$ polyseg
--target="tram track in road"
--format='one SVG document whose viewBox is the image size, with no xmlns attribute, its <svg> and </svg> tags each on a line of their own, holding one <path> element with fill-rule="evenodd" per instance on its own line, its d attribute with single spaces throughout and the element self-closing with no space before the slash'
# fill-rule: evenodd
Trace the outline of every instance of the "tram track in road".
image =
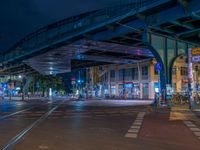
<svg viewBox="0 0 200 150">
<path fill-rule="evenodd" d="M 8 118 L 18 114 L 22 113 L 26 111 L 28 111 L 34 108 L 35 107 L 29 107 L 31 108 L 22 109 L 24 110 L 17 111 L 13 113 L 8 114 L 6 115 L 0 116 L 0 121 Z"/>
<path fill-rule="evenodd" d="M 109 117 L 116 116 L 130 116 L 136 113 L 141 111 L 141 109 L 131 108 L 133 109 L 118 108 L 110 109 L 112 108 L 108 108 L 98 109 L 100 108 L 92 109 L 88 109 L 88 108 L 80 110 L 74 110 L 66 108 L 58 107 L 61 109 L 58 109 L 51 114 L 52 115 L 47 118 L 50 119 L 59 119 L 63 118 L 82 117 L 100 117 L 111 116 Z M 34 111 L 34 113 L 28 112 L 22 113 L 22 117 L 24 115 L 23 119 L 28 120 L 39 118 L 37 117 L 40 116 L 45 113 L 44 109 L 43 111 Z M 12 119 L 16 119 L 18 118 L 14 118 Z M 18 117 L 18 115 L 15 116 Z M 19 115 L 20 117 L 20 114 Z"/>
<path fill-rule="evenodd" d="M 68 101 L 58 101 L 54 103 L 52 100 L 52 103 L 46 103 L 42 106 L 48 106 L 46 107 L 39 107 L 43 105 L 36 106 L 32 106 L 35 108 L 30 112 L 30 111 L 23 111 L 21 116 L 19 111 L 16 115 L 16 113 L 11 116 L 6 117 L 8 118 L 10 117 L 14 119 L 8 119 L 10 120 L 5 119 L 7 122 L 2 122 L 2 125 L 7 125 L 9 122 L 9 126 L 3 127 L 1 127 L 2 131 L 6 130 L 5 129 L 9 131 L 8 136 L 6 132 L 2 132 L 2 137 L 7 137 L 4 139 L 0 140 L 1 143 L 0 148 L 2 150 L 8 150 L 14 148 L 14 146 L 19 145 L 16 143 L 22 142 L 24 138 L 25 137 L 30 134 L 34 132 L 33 128 L 36 128 L 45 122 L 53 117 L 64 118 L 67 114 L 66 118 L 68 118 L 68 116 L 79 117 L 87 117 L 85 116 L 97 117 L 116 116 L 114 115 L 121 116 L 119 115 L 125 116 L 128 114 L 132 116 L 133 115 L 141 109 L 145 109 L 143 108 L 120 108 L 122 107 L 112 109 L 109 107 L 102 108 L 96 107 L 91 107 L 83 108 L 78 105 L 73 106 L 69 105 Z M 31 118 L 35 120 L 33 120 L 29 121 L 25 119 L 26 115 L 29 117 L 29 114 L 36 114 L 35 118 Z M 12 116 L 17 116 L 15 120 Z M 65 105 L 60 105 L 63 104 Z M 17 118 L 19 117 L 20 119 Z"/>
<path fill-rule="evenodd" d="M 11 149 L 14 145 L 22 139 L 22 137 L 23 137 L 30 132 L 33 128 L 37 126 L 52 114 L 54 110 L 55 111 L 58 108 L 60 104 L 59 104 L 55 106 L 54 106 L 44 114 L 38 119 L 31 124 L 27 127 L 12 138 L 5 144 L 1 147 L 0 148 L 2 150 L 7 150 Z"/>
<path fill-rule="evenodd" d="M 12 116 L 18 115 L 27 111 L 29 111 L 37 107 L 37 106 L 34 105 L 34 106 L 23 109 L 18 111 L 14 112 L 4 115 L 0 115 L 0 121 L 6 119 L 8 119 L 10 117 L 14 117 Z M 44 104 L 40 105 L 40 106 L 48 104 L 47 102 L 46 104 Z"/>
</svg>

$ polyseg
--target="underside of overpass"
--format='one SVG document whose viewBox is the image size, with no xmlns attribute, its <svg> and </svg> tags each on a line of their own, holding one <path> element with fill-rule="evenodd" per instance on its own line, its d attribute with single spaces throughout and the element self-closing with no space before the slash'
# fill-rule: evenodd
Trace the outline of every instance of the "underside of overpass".
<svg viewBox="0 0 200 150">
<path fill-rule="evenodd" d="M 23 74 L 27 74 L 40 73 L 46 75 L 58 74 L 62 73 L 71 72 L 71 70 L 88 67 L 109 64 L 129 64 L 136 63 L 144 61 L 148 61 L 154 57 L 152 53 L 147 49 L 143 47 L 136 47 L 125 45 L 115 43 L 105 42 L 86 40 L 81 40 L 75 44 L 71 44 L 57 48 L 53 50 L 43 54 L 38 55 L 28 59 L 24 60 L 23 63 L 9 68 L 1 71 L 1 75 Z"/>
<path fill-rule="evenodd" d="M 57 74 L 61 73 L 70 72 L 72 68 L 73 69 L 105 64 L 114 64 L 112 63 L 121 64 L 127 64 L 134 63 L 146 60 L 153 58 L 153 54 L 147 49 L 142 48 L 138 48 L 124 45 L 105 42 L 104 42 L 84 40 L 77 42 L 80 44 L 70 44 L 66 46 L 58 48 L 54 50 L 44 54 L 39 55 L 35 57 L 28 59 L 23 63 L 25 63 L 33 68 L 39 72 L 43 74 Z"/>
</svg>

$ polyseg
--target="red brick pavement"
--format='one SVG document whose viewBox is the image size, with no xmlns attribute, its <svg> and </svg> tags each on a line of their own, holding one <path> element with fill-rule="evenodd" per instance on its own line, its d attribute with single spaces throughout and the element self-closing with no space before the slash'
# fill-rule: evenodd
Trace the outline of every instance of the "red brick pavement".
<svg viewBox="0 0 200 150">
<path fill-rule="evenodd" d="M 166 113 L 153 112 L 149 114 L 146 114 L 142 127 L 140 131 L 138 139 L 140 140 L 151 141 L 154 143 L 158 143 L 163 144 L 173 145 L 177 147 L 180 147 L 180 149 L 191 150 L 195 149 L 196 150 L 200 150 L 200 141 L 184 124 L 182 120 L 175 120 L 173 121 L 169 120 L 169 118 L 170 112 Z"/>
</svg>

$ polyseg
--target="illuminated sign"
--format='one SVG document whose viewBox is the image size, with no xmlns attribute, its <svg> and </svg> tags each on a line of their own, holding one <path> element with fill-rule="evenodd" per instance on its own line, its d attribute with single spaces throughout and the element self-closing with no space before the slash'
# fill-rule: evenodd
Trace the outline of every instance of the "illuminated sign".
<svg viewBox="0 0 200 150">
<path fill-rule="evenodd" d="M 200 47 L 196 48 L 191 48 L 191 54 L 194 55 L 200 55 Z"/>
<path fill-rule="evenodd" d="M 200 55 L 194 55 L 196 56 L 192 56 L 192 62 L 200 62 Z"/>
</svg>

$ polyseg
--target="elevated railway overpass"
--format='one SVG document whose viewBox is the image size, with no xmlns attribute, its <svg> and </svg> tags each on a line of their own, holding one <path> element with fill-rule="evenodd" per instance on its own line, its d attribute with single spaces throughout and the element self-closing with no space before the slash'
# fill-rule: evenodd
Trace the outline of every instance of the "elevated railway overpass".
<svg viewBox="0 0 200 150">
<path fill-rule="evenodd" d="M 200 4 L 198 0 L 130 0 L 108 8 L 94 11 L 65 19 L 40 29 L 35 32 L 28 35 L 7 51 L 1 54 L 0 59 L 1 67 L 0 74 L 3 75 L 14 73 L 28 72 L 32 72 L 36 71 L 43 74 L 57 74 L 71 71 L 73 69 L 77 68 L 103 64 L 118 63 L 135 63 L 154 58 L 161 64 L 161 88 L 165 89 L 166 83 L 171 84 L 171 75 L 173 62 L 179 55 L 186 55 L 187 49 L 191 47 L 196 47 L 200 45 Z"/>
</svg>

